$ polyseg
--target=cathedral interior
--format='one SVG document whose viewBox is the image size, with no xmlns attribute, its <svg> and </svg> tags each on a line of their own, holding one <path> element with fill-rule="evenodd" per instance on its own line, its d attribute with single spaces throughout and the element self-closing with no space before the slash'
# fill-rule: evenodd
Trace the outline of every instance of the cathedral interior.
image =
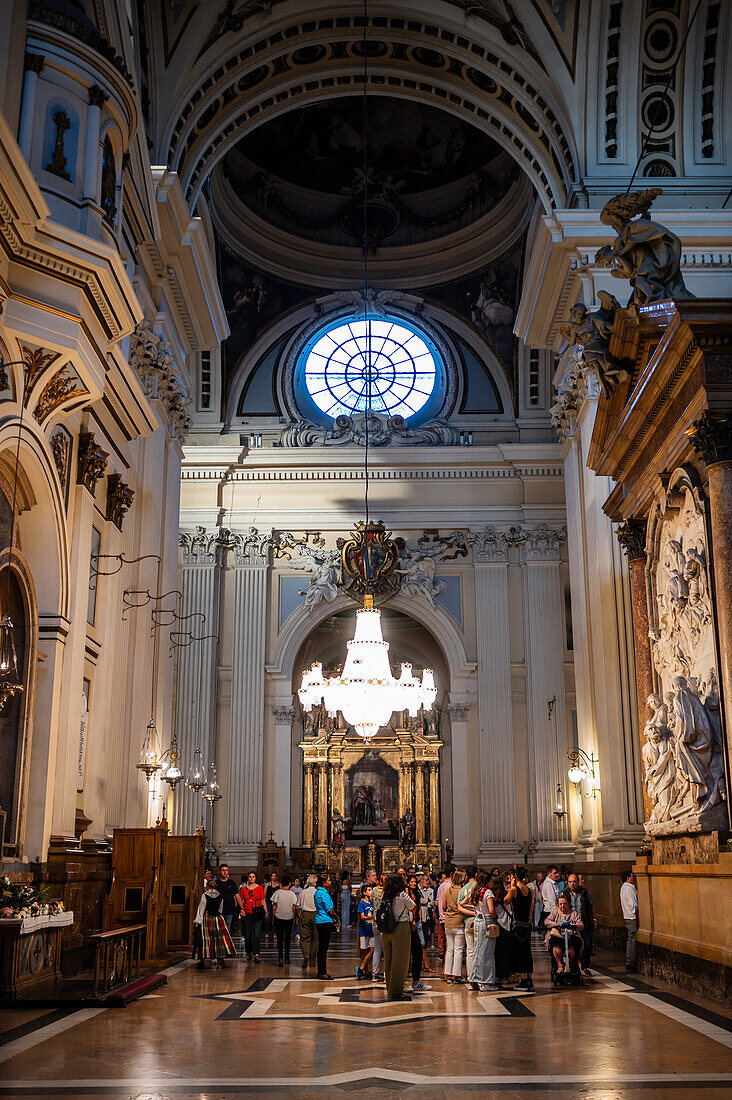
<svg viewBox="0 0 732 1100">
<path fill-rule="evenodd" d="M 729 802 L 732 726 L 732 7 L 718 0 L 214 0 L 0 0 L 0 735 L 0 1096 L 318 1095 L 323 1090 L 567 1091 L 598 1096 L 732 1093 L 732 857 Z M 227 976 L 188 968 L 205 869 L 248 875 L 388 876 L 407 866 L 436 872 L 447 865 L 544 873 L 553 864 L 580 873 L 595 905 L 595 985 L 555 990 L 545 963 L 542 997 L 473 998 L 451 984 L 410 1005 L 383 1005 L 350 983 L 358 953 L 342 935 L 331 949 L 334 986 L 253 966 L 241 949 Z M 637 970 L 623 967 L 629 930 L 619 886 L 631 868 L 637 889 Z M 158 990 L 131 1003 L 119 1028 L 113 997 L 139 969 Z"/>
</svg>

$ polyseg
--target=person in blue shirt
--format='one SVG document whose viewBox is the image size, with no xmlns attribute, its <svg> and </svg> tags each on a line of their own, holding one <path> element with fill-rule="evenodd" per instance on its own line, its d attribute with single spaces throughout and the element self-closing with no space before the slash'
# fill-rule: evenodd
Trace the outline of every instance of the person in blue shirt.
<svg viewBox="0 0 732 1100">
<path fill-rule="evenodd" d="M 318 875 L 314 897 L 315 911 L 315 922 L 318 938 L 317 956 L 318 980 L 334 980 L 327 972 L 327 954 L 332 933 L 340 925 L 329 889 L 331 882 L 330 874 Z"/>
<path fill-rule="evenodd" d="M 367 969 L 367 965 L 373 957 L 375 940 L 373 926 L 374 911 L 372 901 L 372 886 L 366 883 L 361 890 L 361 898 L 357 907 L 358 921 L 359 948 L 361 961 L 356 971 L 357 979 L 371 978 L 371 974 Z"/>
</svg>

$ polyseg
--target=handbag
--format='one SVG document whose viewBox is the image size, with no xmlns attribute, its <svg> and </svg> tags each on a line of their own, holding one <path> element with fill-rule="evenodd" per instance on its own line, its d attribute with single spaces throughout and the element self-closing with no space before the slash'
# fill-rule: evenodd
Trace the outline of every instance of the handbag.
<svg viewBox="0 0 732 1100">
<path fill-rule="evenodd" d="M 486 925 L 486 933 L 487 937 L 491 939 L 495 939 L 499 938 L 500 932 L 500 927 L 498 923 L 491 923 Z"/>
<path fill-rule="evenodd" d="M 264 908 L 260 901 L 256 906 L 252 901 L 252 891 L 248 889 L 251 906 L 251 919 L 256 922 L 263 921 L 264 919 Z"/>
</svg>

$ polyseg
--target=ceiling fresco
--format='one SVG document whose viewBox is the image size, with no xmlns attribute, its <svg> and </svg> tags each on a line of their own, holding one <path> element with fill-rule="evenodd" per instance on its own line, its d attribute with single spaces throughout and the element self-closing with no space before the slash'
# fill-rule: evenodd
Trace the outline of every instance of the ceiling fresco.
<svg viewBox="0 0 732 1100">
<path fill-rule="evenodd" d="M 366 223 L 371 245 L 410 245 L 454 232 L 480 219 L 496 207 L 519 177 L 519 168 L 509 154 L 482 131 L 444 111 L 406 99 L 370 95 L 367 108 L 367 141 L 364 149 L 363 97 L 345 97 L 291 111 L 250 132 L 224 159 L 223 172 L 235 195 L 255 214 L 279 228 L 311 240 L 336 245 L 362 245 Z"/>
</svg>

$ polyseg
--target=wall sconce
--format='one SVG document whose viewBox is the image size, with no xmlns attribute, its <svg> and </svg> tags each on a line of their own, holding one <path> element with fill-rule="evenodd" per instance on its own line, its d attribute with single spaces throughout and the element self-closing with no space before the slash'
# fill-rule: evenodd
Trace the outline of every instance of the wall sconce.
<svg viewBox="0 0 732 1100">
<path fill-rule="evenodd" d="M 571 765 L 568 771 L 568 777 L 573 784 L 579 785 L 586 776 L 591 782 L 591 793 L 583 793 L 583 797 L 596 798 L 600 790 L 598 783 L 598 774 L 599 758 L 592 753 L 588 753 L 580 747 L 575 747 L 567 751 L 567 757 Z"/>
</svg>

